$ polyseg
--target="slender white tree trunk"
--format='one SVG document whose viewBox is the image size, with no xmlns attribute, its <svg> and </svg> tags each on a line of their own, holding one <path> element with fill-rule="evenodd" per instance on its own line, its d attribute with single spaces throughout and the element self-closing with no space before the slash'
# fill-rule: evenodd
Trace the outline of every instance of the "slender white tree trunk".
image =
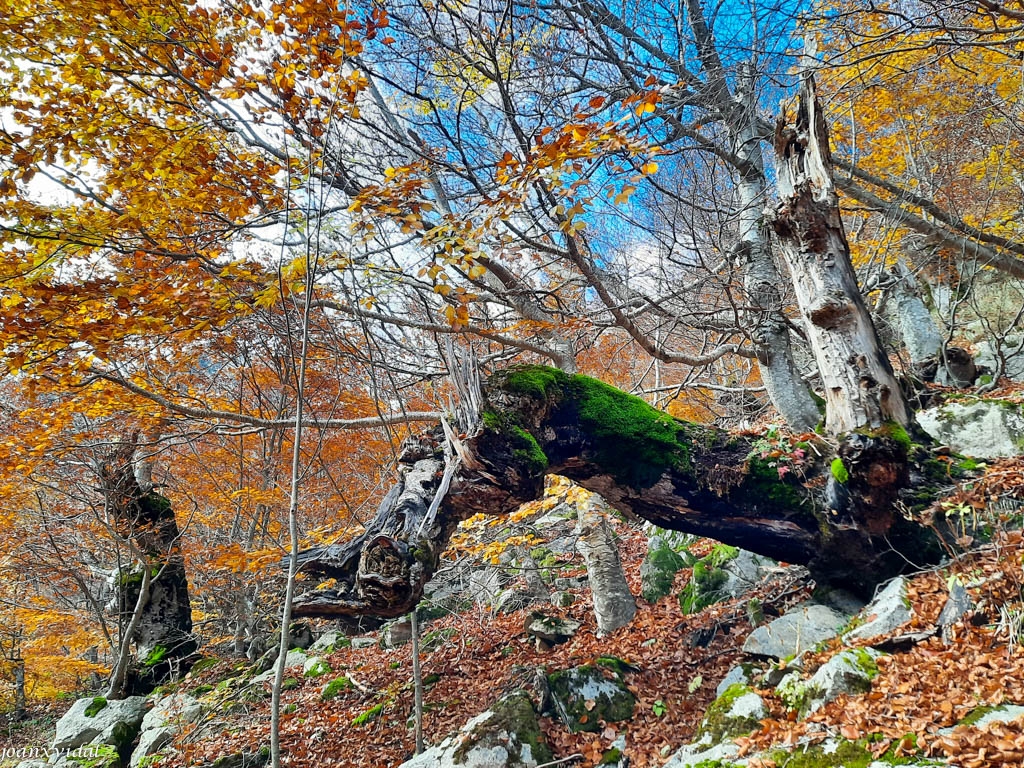
<svg viewBox="0 0 1024 768">
<path fill-rule="evenodd" d="M 301 332 L 300 352 L 297 368 L 294 438 L 291 462 L 288 518 L 289 542 L 288 570 L 281 625 L 279 650 L 272 689 L 271 714 L 271 768 L 281 768 L 280 726 L 281 696 L 290 636 L 290 627 L 295 590 L 295 583 L 298 566 L 298 509 L 301 480 L 301 445 L 304 423 L 304 398 L 309 339 L 310 316 L 315 280 L 315 264 L 307 252 L 304 297 L 301 318 Z"/>
</svg>

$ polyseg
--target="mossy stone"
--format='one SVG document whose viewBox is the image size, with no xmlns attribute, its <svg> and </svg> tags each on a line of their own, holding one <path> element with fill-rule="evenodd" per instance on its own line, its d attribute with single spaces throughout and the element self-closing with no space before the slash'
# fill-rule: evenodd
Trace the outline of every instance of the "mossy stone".
<svg viewBox="0 0 1024 768">
<path fill-rule="evenodd" d="M 755 693 L 747 686 L 741 683 L 735 683 L 727 688 L 711 705 L 706 712 L 697 733 L 698 737 L 712 744 L 717 744 L 729 739 L 748 734 L 760 727 L 760 716 L 743 711 L 739 712 L 735 711 L 737 701 L 747 696 L 756 697 Z"/>
<path fill-rule="evenodd" d="M 599 668 L 591 664 L 557 672 L 549 676 L 548 680 L 556 712 L 568 728 L 574 732 L 595 732 L 601 729 L 600 721 L 619 722 L 632 718 L 637 699 L 620 680 L 609 680 Z"/>
<path fill-rule="evenodd" d="M 529 756 L 534 764 L 547 763 L 553 759 L 553 754 L 544 737 L 532 703 L 526 691 L 518 690 L 501 698 L 490 707 L 491 716 L 479 723 L 468 733 L 461 737 L 461 743 L 452 756 L 455 764 L 461 764 L 476 746 L 489 747 L 491 742 L 497 741 L 508 753 L 510 759 L 505 765 L 518 767 L 524 764 L 520 758 L 522 751 L 517 754 L 517 741 L 520 749 L 529 747 Z"/>
<path fill-rule="evenodd" d="M 644 599 L 653 603 L 670 592 L 677 572 L 686 566 L 686 561 L 664 541 L 659 539 L 654 547 L 649 550 L 641 566 L 641 593 Z"/>
</svg>

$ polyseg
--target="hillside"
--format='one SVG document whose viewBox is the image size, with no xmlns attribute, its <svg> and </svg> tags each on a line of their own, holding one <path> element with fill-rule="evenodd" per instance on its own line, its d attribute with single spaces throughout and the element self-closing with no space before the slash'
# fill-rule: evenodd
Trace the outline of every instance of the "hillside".
<svg viewBox="0 0 1024 768">
<path fill-rule="evenodd" d="M 523 631 L 534 605 L 502 613 L 492 606 L 519 584 L 512 580 L 486 598 L 475 588 L 435 594 L 437 604 L 425 607 L 421 631 L 425 742 L 438 743 L 509 691 L 524 688 L 539 701 L 537 669 L 549 674 L 603 660 L 637 698 L 631 718 L 620 722 L 600 722 L 596 731 L 572 733 L 551 710 L 539 723 L 557 765 L 615 764 L 635 768 L 660 768 L 698 733 L 721 680 L 735 666 L 746 663 L 750 688 L 762 697 L 765 709 L 740 739 L 737 759 L 748 755 L 752 766 L 863 766 L 868 754 L 892 765 L 925 758 L 966 768 L 1021 765 L 1024 741 L 1019 728 L 982 717 L 994 707 L 1024 704 L 1024 654 L 1020 654 L 1023 577 L 1018 513 L 980 512 L 972 534 L 991 540 L 947 565 L 908 578 L 903 601 L 910 610 L 910 620 L 868 640 L 833 639 L 811 645 L 798 659 L 770 662 L 742 651 L 753 630 L 814 598 L 851 611 L 850 596 L 817 593 L 802 568 L 779 565 L 760 570 L 764 578 L 739 595 L 688 615 L 681 610 L 679 594 L 721 546 L 707 540 L 681 541 L 699 561 L 677 572 L 669 594 L 652 603 L 640 598 L 634 621 L 607 637 L 598 637 L 582 560 L 565 544 L 573 523 L 566 519 L 565 487 L 556 486 L 546 499 L 516 519 L 517 530 L 528 531 L 545 580 L 561 587 L 542 611 L 581 623 L 569 640 L 551 647 Z M 411 647 L 395 628 L 348 639 L 325 625 L 318 627 L 320 664 L 298 655 L 285 683 L 282 739 L 289 767 L 396 767 L 413 756 Z M 269 685 L 248 660 L 209 653 L 184 680 L 152 695 L 155 700 L 171 692 L 191 694 L 201 704 L 192 721 L 176 727 L 171 742 L 141 764 L 151 767 L 255 765 L 269 737 Z M 805 679 L 848 646 L 880 649 L 867 691 L 840 695 L 804 719 L 798 719 L 799 696 L 778 681 L 795 668 Z M 457 537 L 450 569 L 464 576 L 522 573 L 508 564 L 495 568 L 482 558 L 501 558 L 494 525 L 472 520 Z M 648 535 L 611 515 L 632 593 L 640 595 Z M 993 463 L 985 483 L 968 487 L 968 494 L 1018 486 L 1021 461 Z M 12 732 L 5 749 L 41 746 L 40 739 L 53 736 L 37 723 Z M 952 589 L 970 597 L 967 609 L 942 632 L 935 629 Z M 824 757 L 813 751 L 828 739 L 842 739 L 840 750 Z M 843 629 L 852 631 L 876 618 L 863 612 Z M 438 606 L 455 602 L 463 610 L 445 611 Z M 252 755 L 246 763 L 229 756 Z"/>
</svg>

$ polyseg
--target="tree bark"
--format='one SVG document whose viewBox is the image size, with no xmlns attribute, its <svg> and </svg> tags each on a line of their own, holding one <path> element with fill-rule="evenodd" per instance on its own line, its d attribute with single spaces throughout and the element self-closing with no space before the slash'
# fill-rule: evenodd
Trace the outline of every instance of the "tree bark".
<svg viewBox="0 0 1024 768">
<path fill-rule="evenodd" d="M 755 307 L 748 315 L 751 325 L 751 333 L 756 344 L 758 368 L 769 399 L 789 427 L 796 431 L 811 431 L 822 418 L 806 382 L 802 378 L 791 348 L 789 328 L 784 317 L 780 277 L 768 243 L 763 214 L 764 203 L 767 198 L 764 161 L 756 126 L 755 77 L 752 65 L 746 64 L 741 67 L 737 85 L 737 100 L 742 108 L 738 121 L 729 120 L 734 154 L 744 163 L 737 185 L 738 195 L 739 251 L 744 260 L 744 287 L 747 299 Z"/>
<path fill-rule="evenodd" d="M 327 588 L 313 589 L 295 600 L 295 615 L 358 619 L 365 616 L 394 617 L 408 612 L 418 601 L 457 522 L 477 513 L 506 514 L 542 494 L 544 474 L 556 472 L 601 495 L 617 510 L 663 527 L 709 537 L 783 561 L 808 565 L 815 578 L 864 593 L 894 574 L 935 561 L 942 555 L 934 534 L 901 516 L 900 508 L 923 508 L 930 503 L 925 450 L 911 446 L 904 430 L 890 424 L 877 431 L 851 434 L 841 443 L 837 457 L 825 441 L 790 445 L 777 457 L 756 440 L 673 419 L 639 399 L 590 378 L 541 367 L 521 367 L 494 374 L 484 386 L 483 426 L 462 442 L 463 464 L 433 516 L 428 512 L 442 481 L 444 436 L 440 426 L 408 442 L 402 452 L 399 481 L 384 498 L 366 532 L 350 542 L 303 551 L 298 558 L 302 571 L 336 581 Z"/>
<path fill-rule="evenodd" d="M 183 557 L 179 547 L 179 529 L 169 500 L 151 489 L 144 490 L 137 480 L 133 459 L 136 443 L 135 437 L 111 453 L 99 466 L 99 477 L 110 521 L 115 531 L 131 545 L 142 565 L 125 569 L 118 575 L 119 600 L 123 617 L 131 617 L 142 592 L 141 609 L 136 621 L 130 621 L 130 633 L 122 642 L 136 644 L 136 658 L 128 680 L 121 686 L 127 691 L 144 691 L 185 671 L 185 667 L 197 648 L 192 632 L 191 609 Z"/>
<path fill-rule="evenodd" d="M 802 77 L 795 123 L 788 123 L 788 115 L 779 119 L 775 139 L 780 202 L 769 216 L 794 284 L 797 301 L 824 386 L 826 405 L 826 427 L 831 434 L 842 434 L 862 427 L 879 428 L 888 420 L 906 426 L 911 417 L 888 360 L 883 351 L 857 283 L 841 218 L 833 179 L 829 141 L 821 106 L 817 100 L 813 75 L 805 69 Z"/>
</svg>

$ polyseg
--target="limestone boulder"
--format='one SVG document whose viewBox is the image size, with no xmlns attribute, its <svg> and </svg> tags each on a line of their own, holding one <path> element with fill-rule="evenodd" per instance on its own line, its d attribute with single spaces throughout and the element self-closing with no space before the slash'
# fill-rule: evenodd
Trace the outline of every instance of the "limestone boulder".
<svg viewBox="0 0 1024 768">
<path fill-rule="evenodd" d="M 110 700 L 100 697 L 79 699 L 57 723 L 55 737 L 52 746 L 53 750 L 68 751 L 87 744 L 102 743 L 120 747 L 133 741 L 139 732 L 149 704 L 145 697 L 136 696 L 120 700 Z"/>
<path fill-rule="evenodd" d="M 753 655 L 783 659 L 793 658 L 823 642 L 836 636 L 847 621 L 847 617 L 826 606 L 814 604 L 806 604 L 796 608 L 768 624 L 756 628 L 747 638 L 742 651 Z"/>
<path fill-rule="evenodd" d="M 457 733 L 401 765 L 400 768 L 532 768 L 551 761 L 553 753 L 544 738 L 533 704 L 525 691 L 517 690 L 501 698 L 487 710 L 471 720 Z"/>
</svg>

